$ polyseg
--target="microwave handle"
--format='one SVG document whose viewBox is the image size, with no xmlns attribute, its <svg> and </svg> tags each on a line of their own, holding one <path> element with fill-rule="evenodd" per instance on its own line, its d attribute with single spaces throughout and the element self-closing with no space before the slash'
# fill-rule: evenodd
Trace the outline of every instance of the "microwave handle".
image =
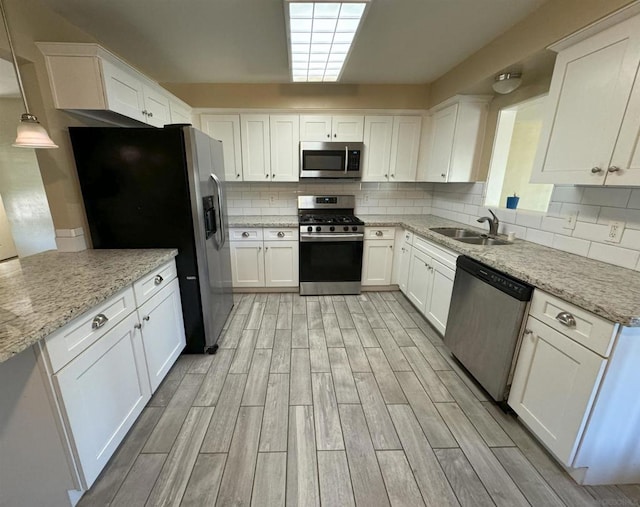
<svg viewBox="0 0 640 507">
<path fill-rule="evenodd" d="M 344 173 L 347 174 L 348 168 L 348 146 L 345 146 L 345 166 Z"/>
</svg>

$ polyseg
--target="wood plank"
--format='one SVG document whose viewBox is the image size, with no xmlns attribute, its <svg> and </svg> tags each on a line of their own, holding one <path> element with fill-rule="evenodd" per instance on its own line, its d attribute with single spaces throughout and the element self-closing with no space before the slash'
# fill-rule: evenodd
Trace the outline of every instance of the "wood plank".
<svg viewBox="0 0 640 507">
<path fill-rule="evenodd" d="M 233 374 L 248 373 L 255 346 L 257 335 L 256 330 L 244 330 L 242 333 L 242 337 L 236 351 L 236 353 L 230 367 L 229 372 Z"/>
<path fill-rule="evenodd" d="M 357 297 L 353 295 L 345 296 L 345 300 L 347 307 L 349 311 L 352 315 L 356 313 L 363 314 L 364 312 Z"/>
<path fill-rule="evenodd" d="M 445 361 L 450 365 L 452 370 L 455 371 L 476 398 L 481 401 L 488 401 L 489 397 L 485 393 L 481 386 L 464 370 L 452 355 L 444 346 L 436 347 L 436 348 Z"/>
<path fill-rule="evenodd" d="M 265 307 L 265 314 L 271 314 L 278 315 L 278 308 L 280 300 L 280 293 L 273 293 L 267 295 L 267 301 Z"/>
<path fill-rule="evenodd" d="M 363 347 L 380 347 L 377 338 L 366 317 L 364 314 L 352 314 L 351 316 L 352 320 L 360 338 Z"/>
<path fill-rule="evenodd" d="M 308 348 L 309 346 L 308 332 L 306 314 L 293 314 L 292 321 L 292 348 Z"/>
<path fill-rule="evenodd" d="M 348 465 L 346 455 L 344 451 L 318 451 L 317 456 L 318 462 L 319 480 L 321 501 L 323 505 L 344 507 L 355 506 Z"/>
<path fill-rule="evenodd" d="M 271 363 L 270 373 L 290 373 L 291 348 L 292 330 L 285 330 L 277 329 L 275 334 L 274 345 Z"/>
<path fill-rule="evenodd" d="M 390 312 L 390 309 L 384 300 L 379 292 L 370 292 L 369 297 L 376 309 L 379 313 Z"/>
<path fill-rule="evenodd" d="M 169 453 L 177 437 L 194 399 L 197 394 L 204 379 L 204 375 L 196 374 L 186 374 L 177 390 L 148 439 L 142 452 L 147 453 Z"/>
<path fill-rule="evenodd" d="M 598 505 L 590 494 L 584 488 L 580 486 L 569 476 L 562 469 L 542 448 L 535 440 L 512 415 L 506 414 L 492 402 L 482 403 L 488 411 L 501 426 L 522 452 L 529 461 L 567 506 L 574 507 L 586 506 L 591 507 Z"/>
<path fill-rule="evenodd" d="M 331 296 L 320 296 L 319 299 L 320 306 L 320 310 L 322 314 L 335 313 L 332 300 L 331 301 Z"/>
<path fill-rule="evenodd" d="M 492 449 L 494 454 L 523 493 L 531 505 L 538 505 L 564 507 L 564 504 L 551 488 L 538 473 L 532 465 L 528 462 L 519 449 L 510 447 Z"/>
<path fill-rule="evenodd" d="M 312 382 L 314 413 L 316 440 L 316 446 L 317 450 L 340 450 L 344 449 L 338 409 L 332 377 L 330 373 L 312 373 Z"/>
<path fill-rule="evenodd" d="M 268 294 L 264 293 L 257 293 L 255 294 L 254 303 L 262 303 L 266 304 L 267 300 Z"/>
<path fill-rule="evenodd" d="M 319 296 L 305 296 L 306 301 L 309 302 L 319 303 Z M 336 296 L 332 296 L 332 300 L 334 297 Z"/>
<path fill-rule="evenodd" d="M 486 410 L 482 404 L 477 400 L 455 372 L 451 371 L 439 371 L 438 375 L 447 389 L 452 395 L 462 410 L 483 438 L 489 447 L 507 447 L 515 445 L 500 426 L 491 416 Z"/>
<path fill-rule="evenodd" d="M 200 507 L 206 505 L 214 505 L 219 489 L 227 456 L 226 454 L 199 454 L 197 458 L 183 497 L 180 507 Z"/>
<path fill-rule="evenodd" d="M 372 507 L 384 507 L 390 505 L 374 449 L 370 438 L 364 414 L 360 405 L 340 405 L 339 409 L 353 490 L 357 505 Z"/>
<path fill-rule="evenodd" d="M 434 451 L 460 503 L 464 507 L 494 507 L 495 505 L 463 453 L 458 447 L 451 449 L 437 449 Z"/>
<path fill-rule="evenodd" d="M 290 396 L 289 405 L 312 405 L 311 375 L 309 349 L 292 349 L 291 354 L 291 375 Z"/>
<path fill-rule="evenodd" d="M 176 380 L 182 381 L 185 374 L 187 374 L 190 367 L 195 358 L 195 355 L 188 354 L 190 355 L 180 355 L 164 379 L 169 381 Z"/>
<path fill-rule="evenodd" d="M 415 310 L 414 306 L 400 290 L 396 290 L 391 292 L 395 299 L 406 312 L 410 312 Z"/>
<path fill-rule="evenodd" d="M 439 332 L 419 313 L 414 309 L 414 312 L 407 312 L 411 318 L 416 324 L 418 328 L 422 331 L 430 342 L 436 347 L 443 346 L 443 339 Z"/>
<path fill-rule="evenodd" d="M 281 293 L 280 298 L 280 302 L 283 303 L 288 303 L 292 304 L 293 298 L 293 293 L 289 292 L 284 292 L 286 293 Z"/>
<path fill-rule="evenodd" d="M 273 348 L 277 318 L 277 315 L 264 313 L 260 328 L 258 331 L 256 341 L 256 348 Z"/>
<path fill-rule="evenodd" d="M 251 293 L 243 294 L 242 298 L 236 308 L 236 313 L 241 314 L 249 314 L 251 310 L 255 298 L 255 294 Z"/>
<path fill-rule="evenodd" d="M 241 404 L 245 406 L 264 406 L 268 382 L 272 351 L 271 349 L 256 349 L 254 353 L 245 388 Z"/>
<path fill-rule="evenodd" d="M 307 311 L 308 329 L 323 329 L 322 316 L 320 309 L 320 303 L 318 302 L 312 301 L 307 298 Z"/>
<path fill-rule="evenodd" d="M 411 409 L 408 405 L 393 405 L 388 407 L 390 414 L 407 457 L 426 505 L 431 506 L 455 506 L 459 504 L 435 455 L 424 435 L 418 422 Z"/>
<path fill-rule="evenodd" d="M 287 452 L 270 452 L 266 453 L 260 452 L 257 459 L 256 471 L 251 502 L 251 507 L 284 507 L 286 495 L 286 472 Z"/>
<path fill-rule="evenodd" d="M 265 303 L 254 302 L 248 317 L 245 325 L 245 329 L 259 329 L 261 324 L 264 313 L 265 307 Z"/>
<path fill-rule="evenodd" d="M 625 484 L 617 486 L 620 491 L 622 491 L 625 496 L 629 499 L 635 502 L 635 504 L 640 505 L 640 485 L 636 484 Z"/>
<path fill-rule="evenodd" d="M 144 506 L 160 472 L 163 466 L 167 456 L 166 454 L 140 454 L 134 464 L 110 505 L 120 507 L 140 507 Z"/>
<path fill-rule="evenodd" d="M 219 349 L 215 356 L 214 363 L 205 377 L 202 383 L 199 391 L 193 403 L 194 406 L 214 406 L 217 402 L 219 396 L 230 367 L 234 354 L 234 350 L 230 349 Z"/>
<path fill-rule="evenodd" d="M 370 372 L 371 368 L 359 338 L 355 329 L 347 329 L 342 331 L 343 338 L 347 355 L 349 359 L 352 372 Z"/>
<path fill-rule="evenodd" d="M 292 303 L 286 302 L 281 301 L 279 307 L 276 326 L 276 329 L 292 329 Z"/>
<path fill-rule="evenodd" d="M 158 478 L 150 494 L 146 505 L 150 506 L 165 505 L 179 505 L 186 488 L 208 426 L 214 411 L 213 407 L 191 407 L 174 445 L 166 460 Z"/>
<path fill-rule="evenodd" d="M 313 410 L 313 406 L 290 406 L 289 411 L 289 429 L 287 467 L 287 481 L 286 504 L 294 506 L 320 506 L 319 484 L 315 442 Z"/>
<path fill-rule="evenodd" d="M 237 347 L 242 335 L 242 331 L 244 330 L 244 325 L 248 316 L 247 314 L 240 314 L 236 312 L 230 321 L 229 328 L 225 332 L 221 340 L 219 340 L 219 348 L 230 348 L 234 349 Z"/>
<path fill-rule="evenodd" d="M 346 352 L 344 348 L 328 348 L 329 359 L 335 388 L 337 403 L 360 403 L 360 401 Z"/>
<path fill-rule="evenodd" d="M 417 327 L 416 323 L 410 317 L 405 309 L 396 301 L 387 301 L 387 303 L 392 312 L 400 323 L 404 329 L 408 329 Z"/>
<path fill-rule="evenodd" d="M 269 377 L 268 387 L 259 448 L 260 452 L 287 451 L 288 414 L 289 408 L 289 385 L 290 379 L 288 374 L 271 374 Z"/>
<path fill-rule="evenodd" d="M 200 354 L 198 355 L 194 354 L 194 358 L 189 368 L 188 373 L 202 374 L 205 375 L 207 374 L 214 360 L 215 356 L 211 354 Z"/>
<path fill-rule="evenodd" d="M 407 360 L 429 396 L 434 403 L 441 402 L 450 402 L 455 401 L 438 376 L 420 353 L 416 347 L 403 347 L 402 350 Z"/>
<path fill-rule="evenodd" d="M 458 447 L 458 444 L 440 415 L 435 406 L 422 387 L 416 375 L 412 372 L 398 372 L 396 376 L 423 431 L 432 448 L 447 448 Z"/>
<path fill-rule="evenodd" d="M 327 343 L 327 347 L 343 347 L 344 344 L 341 331 L 335 313 L 329 313 L 327 314 L 323 313 L 322 316 L 323 324 Z"/>
<path fill-rule="evenodd" d="M 415 346 L 409 335 L 407 330 L 402 327 L 402 326 L 393 313 L 389 312 L 385 313 L 379 313 L 384 322 L 386 326 L 389 330 L 393 338 L 396 342 L 398 346 L 402 347 L 409 346 Z"/>
<path fill-rule="evenodd" d="M 310 329 L 309 333 L 310 356 L 311 372 L 330 372 L 330 366 L 324 331 L 323 329 Z"/>
<path fill-rule="evenodd" d="M 393 339 L 390 333 L 387 329 L 374 329 L 375 335 L 393 371 L 412 371 L 411 367 L 404 356 L 402 352 Z"/>
<path fill-rule="evenodd" d="M 497 506 L 511 507 L 516 506 L 529 506 L 525 498 L 472 425 L 456 403 L 438 403 L 437 408 L 465 454 L 471 465 Z"/>
<path fill-rule="evenodd" d="M 355 327 L 354 322 L 352 318 L 351 313 L 347 306 L 346 302 L 334 302 L 334 307 L 339 326 L 342 330 L 346 329 L 350 329 Z"/>
<path fill-rule="evenodd" d="M 377 457 L 382 473 L 389 498 L 393 507 L 419 507 L 425 505 L 411 469 L 403 451 L 377 451 Z"/>
<path fill-rule="evenodd" d="M 128 474 L 151 432 L 161 417 L 163 410 L 158 407 L 146 407 L 122 443 L 90 490 L 84 494 L 78 505 L 88 507 L 98 505 L 108 505 L 115 495 L 118 489 Z"/>
<path fill-rule="evenodd" d="M 375 329 L 381 328 L 386 329 L 384 321 L 375 307 L 375 305 L 370 301 L 360 301 L 363 311 L 367 318 L 371 327 Z"/>
<path fill-rule="evenodd" d="M 232 437 L 240 405 L 242 395 L 246 382 L 247 374 L 229 374 L 226 379 L 203 443 L 201 452 L 212 453 L 220 452 L 224 453 L 228 452 Z"/>
<path fill-rule="evenodd" d="M 166 376 L 146 406 L 166 407 L 180 385 L 181 380 L 175 379 L 169 379 Z M 223 349 L 227 351 L 231 349 Z"/>
<path fill-rule="evenodd" d="M 450 370 L 452 369 L 449 363 L 445 361 L 436 348 L 429 340 L 423 332 L 419 329 L 408 329 L 407 332 L 413 342 L 433 369 L 436 370 Z"/>
<path fill-rule="evenodd" d="M 381 348 L 367 348 L 366 354 L 380 389 L 384 401 L 389 404 L 398 403 L 407 403 L 406 398 Z"/>
<path fill-rule="evenodd" d="M 599 505 L 607 506 L 612 505 L 634 505 L 615 485 L 601 485 L 599 486 L 585 486 L 585 490 L 589 491 Z"/>
<path fill-rule="evenodd" d="M 364 414 L 367 421 L 372 442 L 375 449 L 401 449 L 401 445 L 381 394 L 373 374 L 371 373 L 356 373 L 354 375 Z"/>
<path fill-rule="evenodd" d="M 241 505 L 249 505 L 251 501 L 251 496 L 255 470 L 263 411 L 263 407 L 242 407 L 239 412 L 236 426 L 228 455 L 216 504 L 220 506 Z"/>
<path fill-rule="evenodd" d="M 292 309 L 294 315 L 299 314 L 306 315 L 306 301 L 305 297 L 298 294 L 292 294 Z"/>
</svg>

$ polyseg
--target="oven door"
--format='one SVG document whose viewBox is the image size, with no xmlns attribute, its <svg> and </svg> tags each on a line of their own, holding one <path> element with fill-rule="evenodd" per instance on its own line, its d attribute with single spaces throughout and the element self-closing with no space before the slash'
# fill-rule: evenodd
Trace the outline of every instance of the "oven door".
<svg viewBox="0 0 640 507">
<path fill-rule="evenodd" d="M 299 268 L 300 293 L 304 295 L 331 294 L 360 294 L 363 251 L 363 234 L 343 234 L 309 235 L 302 233 L 300 237 Z"/>
<path fill-rule="evenodd" d="M 357 179 L 361 177 L 361 168 L 360 164 L 363 147 L 363 143 L 334 143 L 312 142 L 302 142 L 300 153 L 300 178 L 342 178 Z"/>
</svg>

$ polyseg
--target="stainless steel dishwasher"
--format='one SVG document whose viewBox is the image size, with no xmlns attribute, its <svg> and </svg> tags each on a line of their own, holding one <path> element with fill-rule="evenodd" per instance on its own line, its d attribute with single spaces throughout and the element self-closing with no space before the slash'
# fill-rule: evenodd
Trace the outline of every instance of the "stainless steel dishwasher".
<svg viewBox="0 0 640 507">
<path fill-rule="evenodd" d="M 515 353 L 519 347 L 523 331 L 524 323 L 533 289 L 530 285 L 486 266 L 466 256 L 459 256 L 457 262 L 457 267 L 444 341 L 445 345 L 460 362 L 496 401 L 500 402 L 506 400 L 513 371 Z"/>
</svg>

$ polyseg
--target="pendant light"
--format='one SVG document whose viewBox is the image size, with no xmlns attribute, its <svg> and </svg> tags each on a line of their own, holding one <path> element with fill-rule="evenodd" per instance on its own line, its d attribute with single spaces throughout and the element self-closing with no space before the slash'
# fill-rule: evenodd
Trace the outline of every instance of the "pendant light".
<svg viewBox="0 0 640 507">
<path fill-rule="evenodd" d="M 494 90 L 498 93 L 503 94 L 508 94 L 512 92 L 520 86 L 522 82 L 522 74 L 518 72 L 505 72 L 497 75 L 492 86 Z"/>
<path fill-rule="evenodd" d="M 36 116 L 30 113 L 24 89 L 10 32 L 5 8 L 2 0 L 0 0 L 0 13 L 2 17 L 7 37 L 12 58 L 12 61 L 23 102 L 25 111 L 21 116 L 20 122 L 17 128 L 17 137 L 12 146 L 23 148 L 42 148 L 49 149 L 58 147 L 51 139 L 46 131 L 39 122 Z"/>
</svg>

